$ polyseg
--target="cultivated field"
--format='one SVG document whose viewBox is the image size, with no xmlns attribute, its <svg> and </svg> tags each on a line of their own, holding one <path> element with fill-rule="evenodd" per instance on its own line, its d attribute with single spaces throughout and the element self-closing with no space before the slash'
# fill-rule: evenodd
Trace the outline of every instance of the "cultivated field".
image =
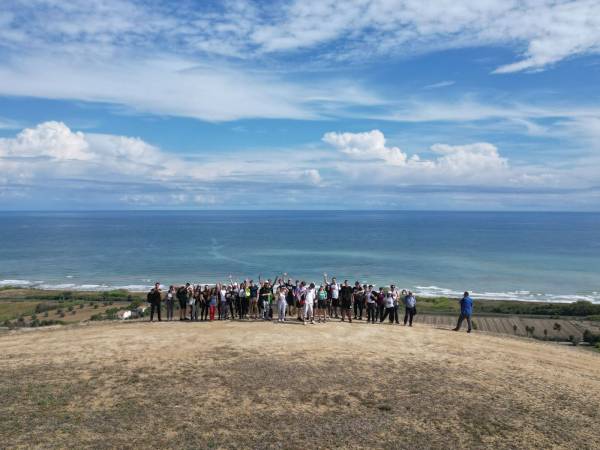
<svg viewBox="0 0 600 450">
<path fill-rule="evenodd" d="M 359 323 L 333 323 L 304 326 L 296 323 L 280 324 L 255 322 L 177 323 L 110 322 L 14 331 L 0 335 L 0 434 L 2 447 L 89 448 L 411 448 L 600 448 L 600 354 L 581 349 L 514 337 L 460 333 L 418 324 L 413 328 Z"/>
<path fill-rule="evenodd" d="M 572 319 L 557 319 L 528 317 L 513 315 L 498 315 L 494 316 L 484 315 L 475 315 L 473 318 L 476 324 L 477 330 L 494 333 L 521 336 L 527 336 L 526 331 L 528 327 L 534 329 L 533 333 L 529 335 L 539 339 L 546 338 L 556 340 L 568 341 L 570 336 L 575 336 L 581 339 L 586 328 L 597 333 L 599 322 L 594 322 Z M 429 314 L 418 314 L 415 318 L 415 322 L 443 328 L 455 327 L 457 322 L 457 315 Z M 466 328 L 466 323 L 463 323 L 463 328 Z"/>
</svg>

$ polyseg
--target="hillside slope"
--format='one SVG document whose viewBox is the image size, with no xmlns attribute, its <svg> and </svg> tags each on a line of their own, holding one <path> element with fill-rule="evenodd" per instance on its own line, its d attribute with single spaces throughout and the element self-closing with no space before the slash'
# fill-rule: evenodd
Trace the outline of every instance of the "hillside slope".
<svg viewBox="0 0 600 450">
<path fill-rule="evenodd" d="M 6 333 L 0 337 L 0 433 L 3 447 L 53 447 L 136 448 L 163 447 L 292 448 L 341 447 L 368 448 L 600 448 L 600 355 L 576 348 L 515 338 L 453 332 L 420 324 L 413 328 L 341 323 L 305 326 L 295 323 L 109 323 Z"/>
</svg>

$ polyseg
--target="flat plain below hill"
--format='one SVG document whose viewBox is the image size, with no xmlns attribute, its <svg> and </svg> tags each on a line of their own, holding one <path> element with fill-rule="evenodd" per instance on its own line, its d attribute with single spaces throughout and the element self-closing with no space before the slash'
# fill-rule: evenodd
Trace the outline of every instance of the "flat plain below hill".
<svg viewBox="0 0 600 450">
<path fill-rule="evenodd" d="M 109 322 L 13 331 L 0 335 L 0 446 L 4 448 L 326 448 L 566 448 L 589 449 L 600 448 L 600 355 L 583 349 L 513 337 L 449 331 L 418 323 L 414 328 L 339 322 L 312 325 L 248 322 L 176 323 Z"/>
</svg>

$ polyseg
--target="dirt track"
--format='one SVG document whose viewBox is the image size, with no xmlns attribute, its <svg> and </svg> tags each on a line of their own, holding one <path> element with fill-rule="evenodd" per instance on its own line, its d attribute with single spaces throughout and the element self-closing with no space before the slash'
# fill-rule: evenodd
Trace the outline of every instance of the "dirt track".
<svg viewBox="0 0 600 450">
<path fill-rule="evenodd" d="M 411 329 L 397 326 L 336 323 L 315 325 L 256 323 L 112 323 L 9 333 L 0 337 L 0 433 L 3 447 L 78 447 L 111 448 L 169 447 L 308 448 L 321 447 L 392 448 L 600 448 L 600 355 L 580 349 L 516 338 L 452 332 L 419 324 Z"/>
</svg>

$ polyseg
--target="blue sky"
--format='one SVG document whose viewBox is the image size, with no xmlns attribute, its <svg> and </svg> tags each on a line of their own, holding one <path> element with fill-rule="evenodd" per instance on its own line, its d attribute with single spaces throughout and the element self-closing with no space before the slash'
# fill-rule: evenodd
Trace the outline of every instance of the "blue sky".
<svg viewBox="0 0 600 450">
<path fill-rule="evenodd" d="M 261 208 L 523 210 L 600 210 L 600 5 L 599 1 L 450 1 L 428 2 L 407 0 L 351 1 L 190 1 L 176 2 L 113 0 L 94 1 L 12 0 L 0 5 L 0 209 L 242 209 Z"/>
</svg>

